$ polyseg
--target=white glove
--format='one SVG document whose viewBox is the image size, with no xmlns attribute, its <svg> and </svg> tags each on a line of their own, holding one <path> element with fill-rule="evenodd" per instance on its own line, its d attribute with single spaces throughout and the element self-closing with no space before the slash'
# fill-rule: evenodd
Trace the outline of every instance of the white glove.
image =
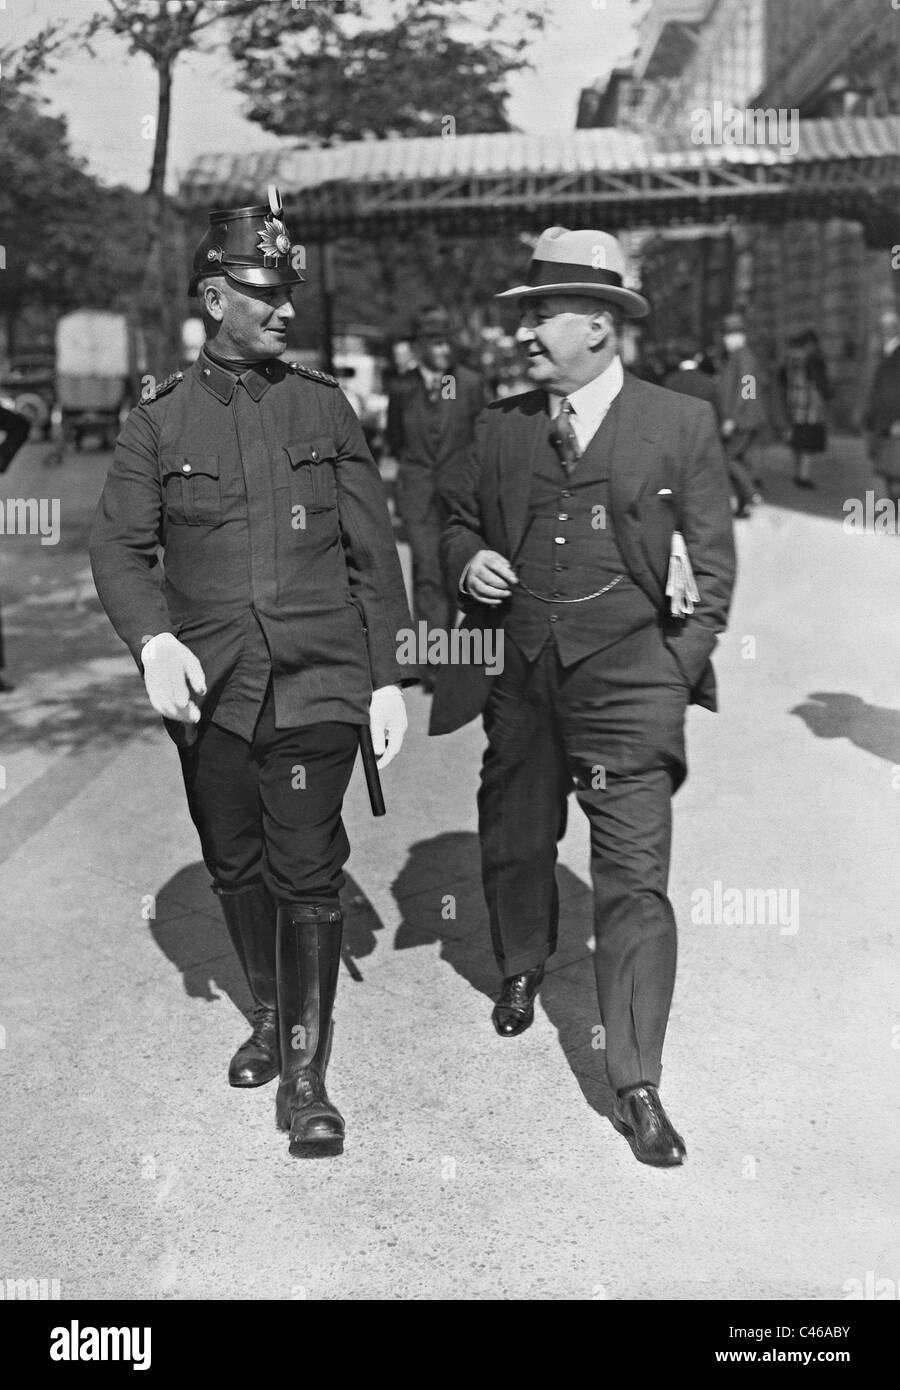
<svg viewBox="0 0 900 1390">
<path fill-rule="evenodd" d="M 378 758 L 377 767 L 381 769 L 387 766 L 400 750 L 408 724 L 406 709 L 400 687 L 390 684 L 373 692 L 370 708 L 370 726 L 374 751 Z"/>
<path fill-rule="evenodd" d="M 171 633 L 162 633 L 151 638 L 142 649 L 141 656 L 146 689 L 154 710 L 165 718 L 189 724 L 198 723 L 201 711 L 192 696 L 206 695 L 206 682 L 202 667 L 196 656 Z"/>
</svg>

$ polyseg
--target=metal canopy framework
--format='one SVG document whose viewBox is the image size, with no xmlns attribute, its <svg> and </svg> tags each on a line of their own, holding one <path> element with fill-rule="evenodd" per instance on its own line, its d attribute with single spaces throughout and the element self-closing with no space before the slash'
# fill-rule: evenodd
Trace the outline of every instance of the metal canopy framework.
<svg viewBox="0 0 900 1390">
<path fill-rule="evenodd" d="M 279 184 L 290 219 L 309 241 L 330 241 L 343 236 L 395 235 L 428 224 L 447 234 L 481 236 L 560 223 L 599 224 L 609 229 L 683 225 L 727 219 L 779 221 L 792 217 L 846 217 L 862 222 L 871 245 L 891 245 L 900 238 L 900 116 L 799 120 L 796 152 L 775 144 L 690 145 L 665 149 L 638 134 L 605 128 L 544 137 L 510 133 L 423 139 L 354 142 L 328 149 L 286 149 L 248 156 L 206 155 L 194 161 L 181 186 L 185 204 L 226 207 L 258 201 L 270 181 Z"/>
</svg>

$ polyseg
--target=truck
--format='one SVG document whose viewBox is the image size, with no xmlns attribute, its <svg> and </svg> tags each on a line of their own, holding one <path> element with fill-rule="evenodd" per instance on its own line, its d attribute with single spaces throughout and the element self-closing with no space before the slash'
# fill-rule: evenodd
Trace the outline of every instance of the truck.
<svg viewBox="0 0 900 1390">
<path fill-rule="evenodd" d="M 85 436 L 97 436 L 103 448 L 111 448 L 127 412 L 140 399 L 138 338 L 123 314 L 96 310 L 78 310 L 61 317 L 56 328 L 56 399 L 64 442 L 80 447 Z"/>
</svg>

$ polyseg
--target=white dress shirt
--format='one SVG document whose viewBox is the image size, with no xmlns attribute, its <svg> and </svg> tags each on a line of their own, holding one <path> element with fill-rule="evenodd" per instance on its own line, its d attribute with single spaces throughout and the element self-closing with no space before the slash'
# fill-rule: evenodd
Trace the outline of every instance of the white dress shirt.
<svg viewBox="0 0 900 1390">
<path fill-rule="evenodd" d="M 570 419 L 582 454 L 601 424 L 614 400 L 624 385 L 624 372 L 621 360 L 617 355 L 605 370 L 585 385 L 571 393 L 567 398 L 572 408 Z M 548 399 L 549 410 L 554 419 L 558 416 L 562 397 L 552 394 Z"/>
</svg>

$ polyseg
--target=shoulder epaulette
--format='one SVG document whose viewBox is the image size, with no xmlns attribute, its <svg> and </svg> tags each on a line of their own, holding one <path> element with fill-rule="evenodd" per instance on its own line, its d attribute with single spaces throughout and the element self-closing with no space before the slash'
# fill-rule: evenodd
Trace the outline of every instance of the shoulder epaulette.
<svg viewBox="0 0 900 1390">
<path fill-rule="evenodd" d="M 299 363 L 295 361 L 288 362 L 289 369 L 299 374 L 332 387 L 338 387 L 340 383 L 336 378 L 326 373 Z"/>
<path fill-rule="evenodd" d="M 142 394 L 140 403 L 145 404 L 155 400 L 172 389 L 184 379 L 184 373 L 180 371 L 175 371 L 168 376 L 160 383 L 156 387 L 152 392 L 146 394 Z"/>
</svg>

